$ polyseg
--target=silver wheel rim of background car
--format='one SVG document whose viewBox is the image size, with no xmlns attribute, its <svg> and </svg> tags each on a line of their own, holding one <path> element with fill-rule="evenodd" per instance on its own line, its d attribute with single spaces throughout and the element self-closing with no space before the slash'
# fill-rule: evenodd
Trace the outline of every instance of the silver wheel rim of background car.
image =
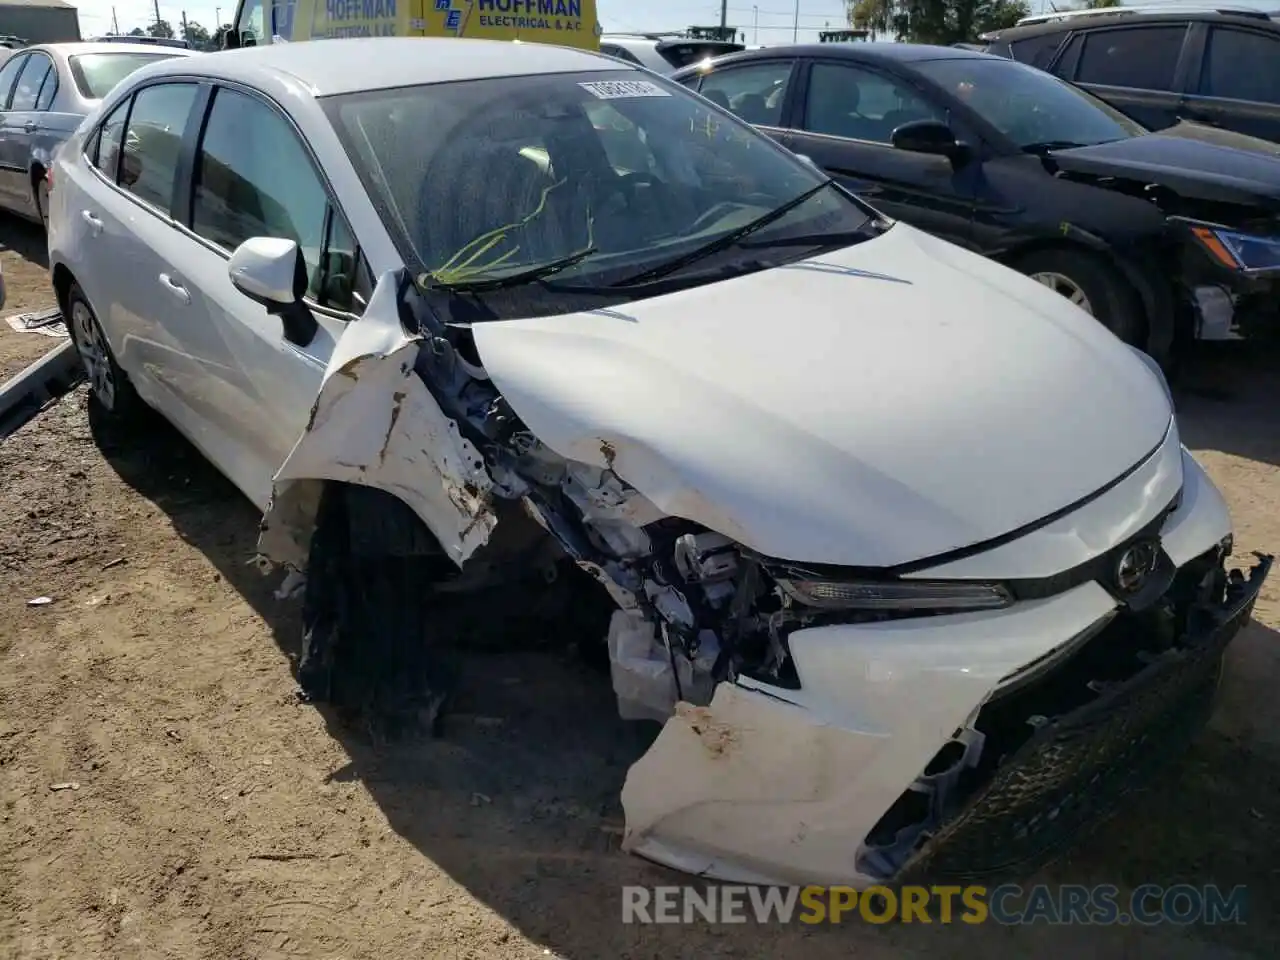
<svg viewBox="0 0 1280 960">
<path fill-rule="evenodd" d="M 1092 316 L 1094 312 L 1088 298 L 1079 284 L 1062 274 L 1054 272 L 1039 272 L 1031 274 L 1031 278 L 1053 290 L 1073 303 Z"/>
<path fill-rule="evenodd" d="M 72 336 L 94 393 L 103 406 L 110 410 L 114 405 L 115 388 L 109 359 L 102 335 L 87 306 L 79 301 L 72 306 L 71 317 Z"/>
</svg>

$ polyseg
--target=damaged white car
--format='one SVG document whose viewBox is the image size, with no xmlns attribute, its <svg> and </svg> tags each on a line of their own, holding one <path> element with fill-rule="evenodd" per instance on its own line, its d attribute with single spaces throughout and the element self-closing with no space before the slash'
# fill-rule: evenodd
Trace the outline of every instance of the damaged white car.
<svg viewBox="0 0 1280 960">
<path fill-rule="evenodd" d="M 1223 499 L 1182 445 L 1159 369 L 1046 286 L 879 214 L 725 111 L 674 84 L 605 57 L 538 44 L 382 39 L 276 45 L 163 62 L 133 74 L 62 151 L 52 178 L 50 248 L 53 280 L 100 408 L 122 415 L 141 400 L 171 420 L 265 512 L 260 547 L 269 559 L 307 572 L 301 685 L 315 699 L 399 698 L 432 717 L 446 688 L 424 655 L 442 605 L 481 590 L 463 622 L 569 589 L 576 610 L 601 597 L 613 612 L 599 632 L 623 715 L 666 721 L 624 788 L 625 849 L 692 873 L 741 881 L 843 883 L 975 877 L 1032 867 L 1185 743 L 1206 713 L 1225 647 L 1248 618 L 1271 559 L 1230 570 L 1231 526 Z"/>
</svg>

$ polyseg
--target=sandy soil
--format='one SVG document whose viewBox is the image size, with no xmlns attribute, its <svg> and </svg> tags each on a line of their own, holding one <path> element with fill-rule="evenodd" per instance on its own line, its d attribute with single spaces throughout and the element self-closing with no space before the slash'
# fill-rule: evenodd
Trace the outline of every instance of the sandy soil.
<svg viewBox="0 0 1280 960">
<path fill-rule="evenodd" d="M 47 271 L 47 246 L 42 228 L 0 212 L 0 267 L 5 281 L 6 297 L 0 317 L 54 306 Z M 42 355 L 59 341 L 31 333 L 17 333 L 4 323 L 0 323 L 0 384 Z"/>
<path fill-rule="evenodd" d="M 474 958 L 861 958 L 1074 956 L 1233 957 L 1280 955 L 1278 845 L 1280 814 L 1280 577 L 1269 584 L 1254 623 L 1232 648 L 1221 708 L 1187 760 L 1039 880 L 1062 882 L 1248 884 L 1252 896 L 1248 925 L 1227 927 L 885 927 L 633 926 L 621 924 L 620 885 L 682 882 L 679 877 L 618 852 L 618 788 L 644 741 L 617 721 L 607 680 L 571 658 L 542 654 L 474 654 L 464 664 L 464 712 L 449 719 L 443 740 L 381 748 L 295 698 L 291 670 L 298 632 L 297 602 L 273 599 L 274 583 L 249 566 L 258 521 L 253 509 L 174 432 L 156 421 L 122 435 L 92 421 L 82 390 L 64 399 L 0 447 L 0 958 Z M 1193 372 L 1195 391 L 1181 398 L 1184 433 L 1232 501 L 1240 551 L 1280 546 L 1280 357 L 1251 357 L 1239 350 L 1206 356 Z M 5 252 L 3 264 L 14 303 L 49 304 L 43 270 Z M 46 339 L 28 335 L 34 354 L 48 347 Z"/>
</svg>

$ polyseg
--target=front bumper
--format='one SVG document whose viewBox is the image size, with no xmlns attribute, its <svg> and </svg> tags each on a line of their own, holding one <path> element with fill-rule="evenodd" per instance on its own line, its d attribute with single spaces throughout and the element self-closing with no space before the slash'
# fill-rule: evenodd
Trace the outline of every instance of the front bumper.
<svg viewBox="0 0 1280 960">
<path fill-rule="evenodd" d="M 743 677 L 718 685 L 708 707 L 681 704 L 650 750 L 631 769 L 621 797 L 628 821 L 622 848 L 680 870 L 729 882 L 866 886 L 906 877 L 981 876 L 1028 868 L 1061 848 L 1164 757 L 1178 753 L 1203 716 L 1224 648 L 1246 620 L 1271 562 L 1267 558 L 1227 589 L 1219 544 L 1230 532 L 1225 504 L 1194 461 L 1183 453 L 1181 499 L 1159 528 L 1163 549 L 1177 570 L 1165 599 L 1216 570 L 1217 601 L 1198 585 L 1195 603 L 1178 601 L 1180 628 L 1170 629 L 1171 599 L 1132 611 L 1092 578 L 1003 610 L 800 629 L 787 638 L 800 688 L 784 689 Z M 1136 500 L 1126 482 L 1087 508 L 1026 537 L 943 568 L 944 576 L 982 578 L 1007 569 L 1031 570 L 1055 556 L 1054 571 L 1077 562 L 1067 558 L 1122 526 Z M 1162 502 L 1176 489 L 1162 486 L 1167 457 L 1158 454 L 1133 480 Z M 1113 663 L 1096 661 L 1114 645 L 1123 655 Z M 1071 680 L 1070 697 L 1054 687 L 1055 677 Z"/>
<path fill-rule="evenodd" d="M 1228 585 L 1224 604 L 1195 611 L 1193 627 L 1181 644 L 1150 658 L 1146 668 L 1106 689 L 1096 700 L 1044 721 L 1018 750 L 1003 759 L 990 781 L 922 845 L 900 876 L 904 882 L 970 882 L 1032 872 L 1071 843 L 1084 829 L 1101 821 L 1124 795 L 1145 783 L 1157 768 L 1181 754 L 1209 716 L 1226 647 L 1248 621 L 1273 559 L 1261 556 L 1248 575 Z"/>
</svg>

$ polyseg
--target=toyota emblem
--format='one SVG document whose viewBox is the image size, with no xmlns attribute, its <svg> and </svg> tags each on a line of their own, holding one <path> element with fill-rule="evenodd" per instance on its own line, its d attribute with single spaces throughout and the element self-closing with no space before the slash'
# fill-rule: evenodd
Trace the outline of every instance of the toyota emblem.
<svg viewBox="0 0 1280 960">
<path fill-rule="evenodd" d="M 1122 552 L 1116 565 L 1115 578 L 1117 585 L 1122 592 L 1130 594 L 1140 591 L 1156 568 L 1159 553 L 1157 545 L 1154 541 L 1140 541 L 1129 546 Z"/>
</svg>

